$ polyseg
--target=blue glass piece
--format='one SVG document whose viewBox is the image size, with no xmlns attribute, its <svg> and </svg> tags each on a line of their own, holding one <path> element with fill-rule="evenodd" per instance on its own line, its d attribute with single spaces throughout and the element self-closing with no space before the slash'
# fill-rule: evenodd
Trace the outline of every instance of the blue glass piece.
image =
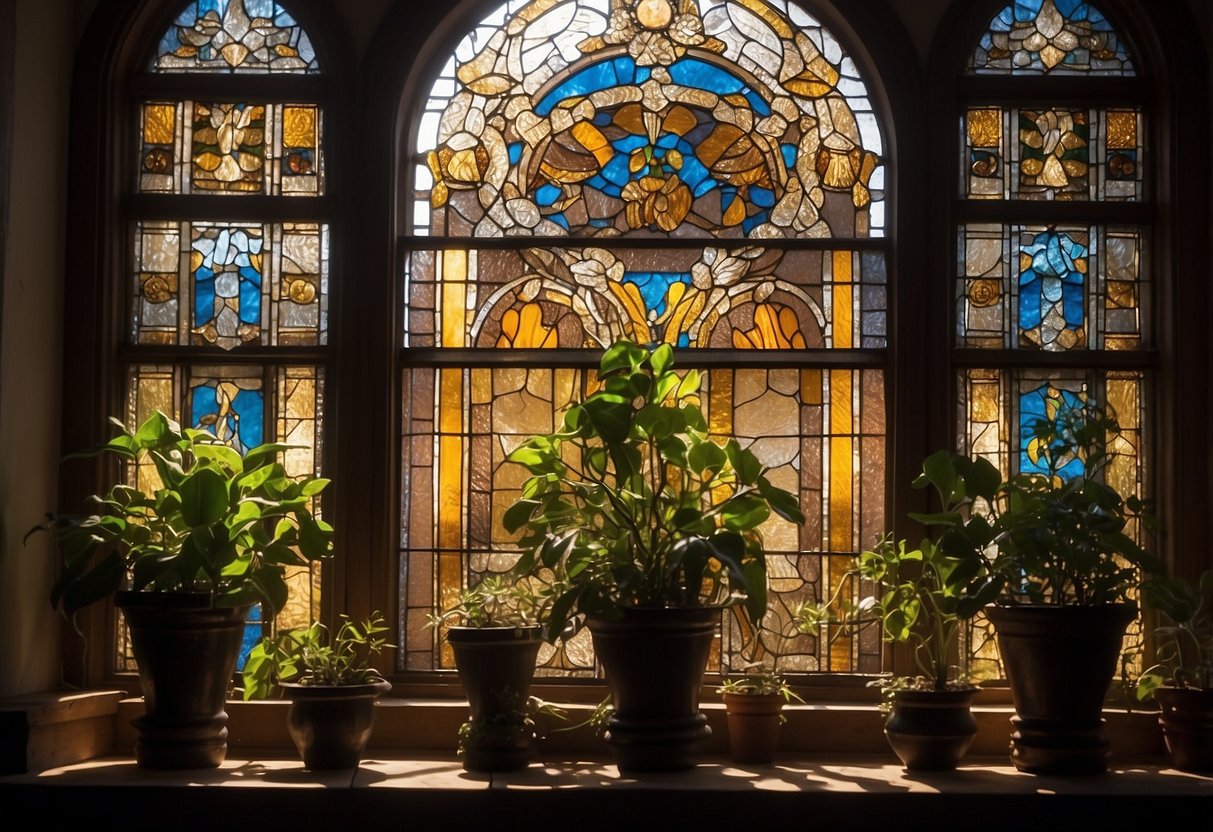
<svg viewBox="0 0 1213 832">
<path fill-rule="evenodd" d="M 1075 329 L 1082 326 L 1084 319 L 1084 293 L 1082 285 L 1068 282 L 1063 286 L 1063 316 L 1068 326 Z"/>
<path fill-rule="evenodd" d="M 243 629 L 241 646 L 236 665 L 236 672 L 243 671 L 252 650 L 262 638 L 263 630 L 263 621 L 261 604 L 257 603 L 252 606 L 245 620 L 245 624 Z"/>
<path fill-rule="evenodd" d="M 630 177 L 629 160 L 627 156 L 617 154 L 602 168 L 602 176 L 608 181 L 620 187 L 626 185 Z"/>
<path fill-rule="evenodd" d="M 678 145 L 680 138 L 677 134 L 666 133 L 659 136 L 657 140 L 656 146 L 665 149 L 672 149 Z"/>
<path fill-rule="evenodd" d="M 523 147 L 523 143 L 522 141 L 510 143 L 507 147 L 508 157 L 511 165 L 517 164 L 521 158 Z"/>
<path fill-rule="evenodd" d="M 585 181 L 585 185 L 613 197 L 619 198 L 622 193 L 622 186 L 606 181 L 600 172 Z"/>
<path fill-rule="evenodd" d="M 1063 232 L 1045 232 L 1035 236 L 1030 244 L 1021 246 L 1021 254 L 1030 255 L 1030 266 L 1019 274 L 1020 291 L 1019 326 L 1024 330 L 1030 330 L 1038 326 L 1050 309 L 1062 303 L 1062 315 L 1069 328 L 1076 329 L 1083 325 L 1084 317 L 1083 311 L 1085 275 L 1078 267 L 1077 260 L 1088 257 L 1089 249 Z"/>
<path fill-rule="evenodd" d="M 568 78 L 547 94 L 535 109 L 536 115 L 547 116 L 562 101 L 571 97 L 581 97 L 596 91 L 613 88 L 621 83 L 621 78 L 626 78 L 622 83 L 630 83 L 635 69 L 634 61 L 627 56 L 610 61 L 606 61 L 584 68 Z"/>
<path fill-rule="evenodd" d="M 786 167 L 790 169 L 794 168 L 798 157 L 798 149 L 795 144 L 781 144 L 781 153 Z"/>
<path fill-rule="evenodd" d="M 603 218 L 590 218 L 589 223 L 592 227 L 601 228 L 609 227 L 611 224 L 610 220 Z"/>
<path fill-rule="evenodd" d="M 651 68 L 647 67 L 638 67 L 635 72 L 634 83 L 640 84 L 648 80 L 651 76 Z"/>
<path fill-rule="evenodd" d="M 769 212 L 764 210 L 746 218 L 742 223 L 743 233 L 748 234 L 752 232 L 756 227 L 767 221 Z"/>
<path fill-rule="evenodd" d="M 1014 9 L 1015 19 L 1022 22 L 1027 22 L 1035 20 L 1041 10 L 1043 0 L 1015 0 Z"/>
<path fill-rule="evenodd" d="M 538 205 L 545 206 L 549 206 L 555 203 L 555 201 L 561 197 L 562 191 L 560 187 L 550 184 L 541 185 L 535 192 L 535 198 Z"/>
<path fill-rule="evenodd" d="M 659 316 L 665 312 L 667 296 L 670 286 L 676 283 L 691 284 L 691 274 L 679 272 L 625 272 L 622 282 L 636 285 L 644 302 L 647 311 L 655 312 Z"/>
<path fill-rule="evenodd" d="M 685 348 L 690 346 L 689 333 L 683 332 L 679 334 L 675 345 L 680 348 Z"/>
<path fill-rule="evenodd" d="M 204 265 L 198 268 L 195 272 L 194 303 L 194 327 L 204 326 L 214 316 L 214 272 Z"/>
<path fill-rule="evenodd" d="M 745 84 L 742 80 L 720 67 L 694 58 L 683 58 L 668 67 L 672 81 L 679 84 L 709 91 L 721 95 L 739 93 L 743 95 L 757 113 L 764 117 L 770 114 L 771 110 L 764 99 Z"/>
<path fill-rule="evenodd" d="M 776 201 L 774 192 L 769 189 L 756 186 L 751 186 L 748 193 L 750 201 L 755 205 L 764 208 L 769 208 L 773 207 Z"/>
<path fill-rule="evenodd" d="M 628 154 L 637 149 L 647 146 L 648 142 L 647 136 L 631 134 L 630 134 L 611 142 L 611 146 L 622 153 Z"/>
<path fill-rule="evenodd" d="M 239 416 L 239 433 L 241 442 L 244 446 L 243 451 L 262 444 L 263 424 L 263 396 L 259 391 L 249 390 L 242 390 L 233 398 L 233 408 Z"/>
<path fill-rule="evenodd" d="M 570 231 L 570 225 L 568 220 L 563 212 L 548 215 L 548 219 L 563 227 L 566 231 Z"/>
<path fill-rule="evenodd" d="M 631 57 L 623 56 L 613 60 L 614 69 L 618 84 L 629 84 L 634 83 L 636 66 L 634 61 Z"/>
<path fill-rule="evenodd" d="M 251 266 L 241 266 L 239 270 L 240 278 L 239 290 L 240 296 L 240 302 L 239 317 L 242 322 L 248 324 L 259 324 L 261 312 L 261 275 Z"/>
<path fill-rule="evenodd" d="M 217 436 L 216 424 L 221 418 L 223 423 L 223 438 L 234 448 L 242 454 L 262 443 L 263 429 L 262 425 L 264 401 L 260 391 L 243 389 L 238 391 L 231 401 L 225 413 L 220 412 L 216 382 L 210 382 L 191 387 L 190 423 L 197 428 L 209 430 Z"/>
<path fill-rule="evenodd" d="M 1043 459 L 1034 462 L 1029 455 L 1029 446 L 1036 433 L 1038 422 L 1048 423 L 1049 399 L 1053 398 L 1056 413 L 1063 418 L 1072 420 L 1076 414 L 1063 411 L 1083 410 L 1083 401 L 1077 394 L 1064 390 L 1058 390 L 1047 383 L 1020 395 L 1019 436 L 1020 458 L 1019 462 L 1021 472 L 1048 474 L 1049 470 Z M 1084 464 L 1080 458 L 1074 456 L 1058 469 L 1057 473 L 1065 480 L 1084 474 Z M 1053 447 L 1058 450 L 1064 447 L 1064 443 L 1056 442 Z"/>
</svg>

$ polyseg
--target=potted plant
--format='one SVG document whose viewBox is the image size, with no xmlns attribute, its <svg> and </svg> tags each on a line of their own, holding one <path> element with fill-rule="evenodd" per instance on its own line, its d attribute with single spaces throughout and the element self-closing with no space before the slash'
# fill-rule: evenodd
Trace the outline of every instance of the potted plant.
<svg viewBox="0 0 1213 832">
<path fill-rule="evenodd" d="M 1158 664 L 1144 672 L 1137 684 L 1137 698 L 1144 700 L 1154 697 L 1160 707 L 1160 723 L 1174 767 L 1180 770 L 1201 773 L 1213 772 L 1213 570 L 1206 570 L 1196 583 L 1181 577 L 1156 577 L 1142 583 L 1141 594 L 1146 604 L 1166 617 L 1170 624 L 1155 628 L 1154 633 L 1160 643 L 1157 652 Z"/>
<path fill-rule="evenodd" d="M 502 771 L 526 767 L 533 756 L 534 720 L 525 707 L 542 637 L 541 620 L 543 600 L 526 580 L 514 580 L 506 576 L 490 575 L 460 593 L 454 606 L 430 620 L 432 625 L 441 629 L 454 654 L 455 664 L 469 702 L 470 718 L 460 729 L 460 750 L 464 768 L 477 771 Z"/>
<path fill-rule="evenodd" d="M 949 556 L 966 557 L 985 552 L 1000 592 L 985 612 L 994 627 L 1015 706 L 1012 759 L 1018 769 L 1036 773 L 1100 773 L 1106 771 L 1109 746 L 1103 731 L 1102 705 L 1113 676 L 1127 624 L 1137 615 L 1131 596 L 1143 573 L 1161 573 L 1161 565 L 1125 531 L 1132 519 L 1150 530 L 1154 520 L 1136 495 L 1124 497 L 1102 477 L 1109 459 L 1105 449 L 1120 431 L 1114 416 L 1091 402 L 1056 408 L 1054 420 L 1038 420 L 1026 452 L 1038 470 L 1021 471 L 1001 483 L 989 462 L 950 456 L 940 475 L 966 478 L 968 499 L 979 501 L 983 516 L 964 510 L 934 515 L 927 520 L 945 528 L 939 544 Z"/>
<path fill-rule="evenodd" d="M 558 432 L 529 439 L 507 457 L 530 472 L 518 501 L 503 515 L 506 530 L 522 533 L 517 575 L 540 573 L 553 589 L 546 635 L 555 640 L 586 621 L 615 707 L 607 734 L 621 771 L 683 769 L 695 765 L 693 750 L 711 732 L 698 707 L 699 690 L 722 607 L 741 603 L 751 622 L 760 621 L 766 609 L 766 571 L 760 526 L 772 512 L 791 522 L 804 522 L 795 497 L 770 482 L 760 461 L 733 438 L 711 437 L 700 406 L 700 376 L 696 370 L 675 373 L 673 348 L 664 344 L 651 349 L 623 340 L 604 351 L 598 370 L 599 389 L 568 409 Z"/>
<path fill-rule="evenodd" d="M 803 699 L 792 690 L 784 678 L 770 668 L 759 663 L 747 667 L 743 675 L 736 678 L 726 677 L 717 689 L 725 706 L 729 733 L 730 758 L 735 762 L 753 764 L 769 764 L 773 761 L 778 744 L 780 726 L 786 719 L 782 713 L 783 705 L 793 700 L 803 703 Z"/>
<path fill-rule="evenodd" d="M 157 410 L 134 432 L 121 425 L 117 436 L 87 454 L 117 456 L 130 472 L 140 465 L 154 466 L 159 484 L 147 492 L 123 480 L 91 499 L 93 513 L 83 515 L 53 514 L 32 531 L 50 531 L 60 541 L 64 565 L 50 601 L 67 616 L 96 601 L 112 597 L 126 619 L 144 696 L 145 713 L 135 720 L 137 763 L 146 768 L 198 768 L 219 766 L 226 754 L 227 718 L 224 705 L 241 644 L 245 618 L 251 605 L 260 601 L 271 616 L 287 601 L 286 569 L 331 556 L 332 528 L 311 513 L 314 498 L 328 485 L 324 478 L 289 478 L 277 457 L 286 446 L 266 443 L 242 455 L 204 430 L 184 429 Z"/>
<path fill-rule="evenodd" d="M 263 639 L 253 648 L 242 672 L 245 700 L 267 698 L 278 688 L 291 703 L 288 713 L 288 731 L 307 769 L 316 770 L 357 768 L 373 729 L 376 700 L 391 690 L 391 686 L 370 663 L 370 657 L 391 646 L 382 635 L 388 628 L 378 611 L 360 624 L 341 614 L 341 623 L 330 639 L 328 628 L 317 621 L 308 627 L 286 630 Z"/>
</svg>

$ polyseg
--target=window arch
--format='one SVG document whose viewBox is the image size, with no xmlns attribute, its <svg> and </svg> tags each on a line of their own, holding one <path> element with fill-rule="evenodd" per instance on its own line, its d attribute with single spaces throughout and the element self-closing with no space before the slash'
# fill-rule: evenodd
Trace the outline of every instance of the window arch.
<svg viewBox="0 0 1213 832">
<path fill-rule="evenodd" d="M 885 523 L 888 238 L 883 130 L 860 72 L 842 44 L 803 7 L 784 1 L 567 0 L 560 3 L 508 3 L 487 14 L 462 40 L 420 97 L 402 241 L 405 304 L 401 354 L 402 426 L 401 621 L 407 671 L 450 667 L 437 634 L 422 627 L 425 617 L 480 575 L 506 570 L 515 557 L 499 520 L 524 479 L 503 457 L 528 435 L 554 430 L 559 411 L 589 388 L 596 351 L 620 337 L 681 347 L 683 365 L 707 368 L 706 418 L 714 431 L 737 435 L 773 467 L 773 480 L 799 494 L 811 520 L 800 530 L 772 522 L 766 533 L 773 593 L 771 611 L 757 635 L 726 619 L 718 668 L 728 670 L 770 652 L 785 672 L 880 670 L 879 641 L 839 639 L 833 648 L 791 629 L 790 609 L 816 597 Z M 586 635 L 541 657 L 542 673 L 571 677 L 593 672 Z"/>
</svg>

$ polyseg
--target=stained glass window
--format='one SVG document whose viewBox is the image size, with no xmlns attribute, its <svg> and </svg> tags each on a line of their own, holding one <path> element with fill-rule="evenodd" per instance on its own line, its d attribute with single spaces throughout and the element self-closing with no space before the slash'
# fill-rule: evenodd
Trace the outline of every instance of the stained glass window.
<svg viewBox="0 0 1213 832">
<path fill-rule="evenodd" d="M 562 410 L 592 389 L 596 352 L 619 338 L 668 343 L 685 352 L 678 363 L 706 370 L 702 406 L 713 433 L 736 436 L 772 468 L 772 480 L 798 494 L 809 521 L 801 528 L 772 520 L 765 529 L 772 610 L 757 633 L 740 620 L 726 619 L 712 669 L 723 673 L 766 654 L 785 672 L 877 672 L 883 666 L 878 634 L 821 639 L 794 632 L 791 609 L 826 595 L 855 552 L 874 541 L 884 526 L 888 288 L 884 140 L 861 73 L 840 41 L 799 5 L 781 0 L 537 0 L 505 3 L 466 34 L 421 101 L 403 252 L 401 555 L 401 669 L 425 671 L 454 667 L 425 618 L 483 574 L 506 571 L 517 557 L 516 539 L 503 531 L 501 513 L 517 498 L 525 472 L 504 459 L 527 436 L 556 429 Z M 558 649 L 544 648 L 541 674 L 581 677 L 595 672 L 588 636 L 584 633 Z"/>
<path fill-rule="evenodd" d="M 325 207 L 324 106 L 315 79 L 321 68 L 309 36 L 285 7 L 271 0 L 197 0 L 186 4 L 160 38 L 144 71 L 157 77 L 154 96 L 131 101 L 139 128 L 127 150 L 135 174 L 127 186 L 127 325 L 123 352 L 126 419 L 137 424 L 155 407 L 188 426 L 209 430 L 242 452 L 270 440 L 291 446 L 283 459 L 291 475 L 318 474 L 321 466 L 329 316 L 330 218 Z M 301 569 L 289 577 L 291 600 L 284 610 L 260 610 L 256 615 L 289 627 L 309 623 L 319 614 L 320 572 Z M 240 74 L 273 73 L 281 95 L 269 101 L 246 97 Z M 156 472 L 151 466 L 131 473 L 142 487 L 154 485 Z M 119 668 L 131 667 L 123 636 L 119 636 Z"/>
<path fill-rule="evenodd" d="M 1129 46 L 1097 6 L 1076 0 L 1016 0 L 995 16 L 970 57 L 969 72 L 978 76 L 960 103 L 960 200 L 955 283 L 957 387 L 957 437 L 960 451 L 990 458 L 1004 474 L 1041 470 L 1040 449 L 1033 428 L 1039 420 L 1052 421 L 1091 401 L 1108 407 L 1124 431 L 1108 446 L 1109 463 L 1102 475 L 1124 495 L 1148 495 L 1150 391 L 1155 374 L 1151 317 L 1151 225 L 1141 219 L 1150 215 L 1151 186 L 1144 99 L 1129 85 L 1118 101 L 1099 77 L 1135 75 Z M 978 678 L 1000 677 L 997 650 L 988 624 L 979 620 L 970 645 Z M 1064 96 L 1051 97 L 1038 76 L 1071 76 Z M 1070 460 L 1060 473 L 1065 477 L 1082 473 L 1081 460 Z M 980 83 L 983 75 L 1013 75 L 996 86 Z"/>
</svg>

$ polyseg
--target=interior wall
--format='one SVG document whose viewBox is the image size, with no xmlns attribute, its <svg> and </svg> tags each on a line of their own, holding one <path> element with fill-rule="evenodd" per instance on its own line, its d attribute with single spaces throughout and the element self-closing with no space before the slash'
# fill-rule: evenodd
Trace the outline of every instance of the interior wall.
<svg viewBox="0 0 1213 832">
<path fill-rule="evenodd" d="M 0 360 L 0 634 L 0 697 L 53 687 L 58 678 L 58 620 L 47 603 L 53 574 L 52 548 L 44 535 L 22 545 L 23 534 L 56 503 L 59 439 L 61 327 L 69 88 L 74 36 L 72 0 L 16 0 L 14 7 L 14 56 L 12 82 L 12 133 L 4 271 Z"/>
</svg>

